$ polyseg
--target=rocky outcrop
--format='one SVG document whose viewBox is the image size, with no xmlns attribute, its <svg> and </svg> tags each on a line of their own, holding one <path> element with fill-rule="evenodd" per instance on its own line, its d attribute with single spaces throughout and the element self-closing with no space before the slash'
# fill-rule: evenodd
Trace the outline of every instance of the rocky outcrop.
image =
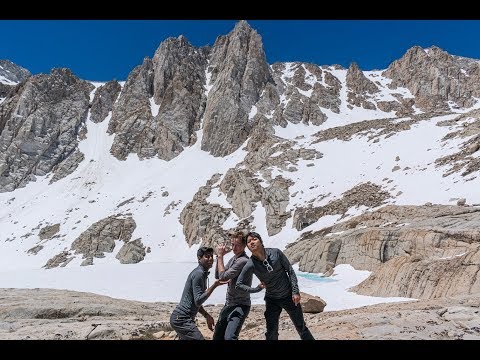
<svg viewBox="0 0 480 360">
<path fill-rule="evenodd" d="M 357 63 L 353 62 L 347 71 L 346 79 L 347 91 L 347 102 L 354 106 L 361 107 L 372 110 L 376 110 L 376 107 L 374 103 L 368 100 L 368 95 L 373 94 L 379 92 L 379 90 L 375 83 L 365 77 L 365 76 L 358 66 Z"/>
<path fill-rule="evenodd" d="M 59 232 L 60 228 L 60 224 L 58 222 L 57 224 L 51 225 L 46 226 L 40 229 L 38 236 L 39 236 L 40 240 L 43 240 L 51 238 L 51 237 Z"/>
<path fill-rule="evenodd" d="M 123 161 L 131 153 L 136 153 L 141 159 L 156 156 L 165 160 L 171 160 L 181 152 L 185 146 L 191 145 L 196 141 L 195 131 L 199 129 L 200 122 L 205 106 L 205 98 L 203 85 L 205 81 L 205 70 L 209 48 L 196 49 L 182 36 L 176 38 L 169 38 L 162 43 L 154 55 L 153 59 L 145 58 L 144 63 L 133 70 L 130 74 L 117 102 L 114 107 L 111 120 L 109 124 L 108 132 L 115 135 L 111 150 L 112 154 Z"/>
<path fill-rule="evenodd" d="M 205 246 L 215 246 L 219 243 L 223 243 L 227 239 L 227 235 L 226 231 L 222 229 L 222 225 L 230 215 L 231 210 L 224 208 L 218 204 L 210 204 L 206 200 L 210 194 L 212 186 L 219 180 L 220 175 L 216 174 L 208 181 L 206 185 L 201 187 L 190 202 L 185 206 L 180 215 L 180 222 L 183 226 L 183 231 L 187 242 L 189 246 L 200 243 Z"/>
<path fill-rule="evenodd" d="M 457 57 L 451 55 L 436 46 L 425 49 L 415 45 L 407 51 L 403 57 L 393 62 L 382 75 L 392 79 L 390 88 L 405 87 L 415 96 L 415 105 L 424 111 L 444 111 L 449 110 L 448 101 L 453 101 L 458 107 L 471 107 L 475 102 L 474 97 L 480 98 L 480 87 L 479 83 L 480 65 L 476 60 Z"/>
<path fill-rule="evenodd" d="M 207 58 L 210 50 L 208 47 L 196 48 L 189 43 L 183 35 L 176 38 L 170 38 L 161 43 L 152 60 L 154 70 L 153 89 L 153 100 L 159 111 L 156 120 L 168 129 L 182 147 L 191 145 L 196 141 L 195 132 L 200 128 L 200 121 L 204 111 L 206 98 L 204 94 L 205 74 L 205 69 L 207 65 Z M 159 145 L 163 144 L 159 140 Z"/>
<path fill-rule="evenodd" d="M 112 215 L 93 224 L 76 239 L 72 243 L 70 251 L 64 251 L 53 258 L 44 266 L 47 268 L 52 268 L 60 265 L 64 266 L 73 259 L 72 253 L 75 255 L 82 254 L 82 258 L 86 260 L 81 265 L 93 265 L 93 258 L 104 258 L 104 252 L 112 253 L 116 245 L 115 241 L 121 241 L 128 243 L 136 226 L 135 221 L 130 217 L 123 217 L 119 215 Z M 128 261 L 141 261 L 145 255 L 144 250 L 142 255 L 142 245 L 139 238 L 123 248 L 122 253 L 117 257 L 121 263 L 128 263 Z"/>
<path fill-rule="evenodd" d="M 289 187 L 293 185 L 293 181 L 284 179 L 278 175 L 270 184 L 270 185 L 262 190 L 262 204 L 266 212 L 266 219 L 267 235 L 272 236 L 278 234 L 282 230 L 286 223 L 287 219 L 291 217 L 290 211 L 287 212 L 286 209 L 289 203 L 290 197 Z"/>
<path fill-rule="evenodd" d="M 212 49 L 207 70 L 211 74 L 210 83 L 206 86 L 212 86 L 209 92 L 204 117 L 203 135 L 201 148 L 215 156 L 225 156 L 237 150 L 245 141 L 249 135 L 252 125 L 249 120 L 250 111 L 260 98 L 261 94 L 267 83 L 272 82 L 260 35 L 248 25 L 247 21 L 240 21 L 228 35 L 218 37 Z"/>
<path fill-rule="evenodd" d="M 412 116 L 416 111 L 412 108 L 415 104 L 414 98 L 406 98 L 400 95 L 401 94 L 392 93 L 392 96 L 396 98 L 397 100 L 384 101 L 380 100 L 381 101 L 376 101 L 376 105 L 379 110 L 386 112 L 395 112 L 396 117 L 403 117 Z"/>
<path fill-rule="evenodd" d="M 480 208 L 459 206 L 434 205 L 418 206 L 401 206 L 389 205 L 373 212 L 369 212 L 323 230 L 304 234 L 300 241 L 289 246 L 285 253 L 299 263 L 300 270 L 311 272 L 323 272 L 329 267 L 333 267 L 339 264 L 350 264 L 356 269 L 373 271 L 372 275 L 362 283 L 356 286 L 353 290 L 361 294 L 376 296 L 397 296 L 415 298 L 434 298 L 479 292 L 480 288 L 478 273 L 480 266 Z"/>
<path fill-rule="evenodd" d="M 151 59 L 145 58 L 143 64 L 138 66 L 130 73 L 122 91 L 117 101 L 114 105 L 107 132 L 115 135 L 110 151 L 112 155 L 121 160 L 126 159 L 129 153 L 136 153 L 141 158 L 156 156 L 157 152 L 153 145 L 156 139 L 155 135 L 150 129 L 155 127 L 151 111 L 150 98 L 153 94 L 153 68 Z M 164 133 L 168 130 L 163 129 Z"/>
<path fill-rule="evenodd" d="M 353 92 L 359 95 L 366 94 L 373 94 L 379 92 L 377 85 L 373 82 L 365 77 L 363 73 L 356 62 L 352 62 L 347 71 L 346 78 L 346 83 L 349 91 Z"/>
<path fill-rule="evenodd" d="M 219 190 L 224 194 L 234 213 L 241 220 L 248 220 L 260 201 L 267 214 L 266 221 L 268 235 L 274 235 L 280 232 L 291 215 L 286 209 L 288 205 L 290 195 L 288 188 L 294 183 L 279 176 L 274 179 L 271 178 L 272 167 L 276 167 L 289 171 L 300 159 L 307 160 L 321 157 L 323 155 L 312 149 L 296 149 L 292 148 L 293 143 L 282 139 L 256 128 L 247 146 L 248 153 L 244 161 L 234 168 L 228 170 L 219 185 Z M 230 214 L 231 210 L 223 208 L 217 204 L 211 204 L 206 201 L 211 191 L 211 187 L 220 177 L 216 176 L 197 192 L 192 202 L 187 205 L 182 212 L 180 221 L 183 226 L 187 241 L 190 245 L 194 243 L 213 244 L 224 240 L 223 236 L 225 232 L 220 226 Z M 269 184 L 262 186 L 254 173 L 260 169 L 263 177 L 267 179 Z"/>
<path fill-rule="evenodd" d="M 130 217 L 122 218 L 114 215 L 96 222 L 93 224 L 72 243 L 71 249 L 75 251 L 75 254 L 82 254 L 83 258 L 92 257 L 104 257 L 104 252 L 112 252 L 115 246 L 115 241 L 118 240 L 125 242 L 129 241 L 136 226 L 135 221 Z"/>
<path fill-rule="evenodd" d="M 314 149 L 300 147 L 296 149 L 295 145 L 295 141 L 291 141 L 278 137 L 259 127 L 256 127 L 253 132 L 246 146 L 247 154 L 244 160 L 240 165 L 244 165 L 252 171 L 259 171 L 266 180 L 271 180 L 272 168 L 277 167 L 283 171 L 297 171 L 296 166 L 299 160 L 311 160 L 320 158 L 324 155 Z"/>
<path fill-rule="evenodd" d="M 441 140 L 445 141 L 457 138 L 464 141 L 459 145 L 456 153 L 444 156 L 435 160 L 436 167 L 441 167 L 448 166 L 443 176 L 445 177 L 458 172 L 463 177 L 470 175 L 470 179 L 476 178 L 474 174 L 480 170 L 480 160 L 477 155 L 480 148 L 480 110 L 474 110 L 461 115 L 452 120 L 440 122 L 436 125 L 441 126 L 450 127 L 454 126 L 456 130 L 449 133 Z M 458 122 L 469 120 L 460 127 L 456 126 Z"/>
<path fill-rule="evenodd" d="M 113 80 L 106 83 L 107 84 L 101 85 L 96 91 L 92 103 L 90 113 L 90 120 L 96 123 L 102 122 L 113 109 L 113 105 L 117 99 L 118 96 L 121 90 L 121 85 L 117 81 Z"/>
<path fill-rule="evenodd" d="M 316 65 L 306 63 L 294 62 L 292 63 L 276 63 L 272 65 L 273 77 L 276 84 L 280 100 L 276 107 L 272 113 L 274 125 L 286 126 L 287 122 L 320 125 L 327 119 L 325 113 L 321 111 L 321 108 L 325 108 L 339 114 L 340 99 L 339 97 L 341 86 L 340 81 L 329 72 Z"/>
<path fill-rule="evenodd" d="M 143 260 L 146 254 L 145 247 L 142 243 L 140 238 L 132 241 L 126 242 L 120 249 L 116 256 L 116 257 L 120 262 L 122 264 L 132 264 L 137 263 Z"/>
<path fill-rule="evenodd" d="M 352 207 L 367 206 L 365 207 L 374 208 L 380 206 L 390 197 L 389 193 L 383 190 L 381 186 L 369 182 L 365 183 L 359 184 L 343 193 L 341 198 L 331 201 L 323 206 L 315 207 L 311 205 L 307 207 L 298 207 L 295 211 L 293 217 L 293 226 L 299 231 L 316 222 L 322 217 L 328 215 L 334 215 L 339 214 L 344 215 Z"/>
<path fill-rule="evenodd" d="M 170 303 L 148 303 L 116 299 L 106 296 L 65 290 L 43 289 L 14 290 L 0 289 L 1 296 L 5 299 L 0 310 L 0 323 L 10 325 L 0 327 L 0 339 L 44 339 L 59 340 L 64 339 L 75 340 L 104 340 L 109 339 L 124 340 L 145 337 L 149 334 L 161 331 L 172 331 L 168 319 L 176 304 Z M 7 335 L 9 332 L 15 336 Z"/>
<path fill-rule="evenodd" d="M 0 105 L 3 101 L 9 94 L 12 90 L 14 86 L 12 85 L 10 85 L 0 82 Z"/>
<path fill-rule="evenodd" d="M 241 170 L 236 168 L 234 169 L 229 169 L 222 180 L 219 186 L 220 190 L 225 194 L 227 200 L 232 207 L 234 213 L 241 219 L 246 218 L 251 215 L 255 208 L 257 203 L 261 200 L 262 194 L 262 187 L 258 184 L 259 180 L 254 178 L 253 173 L 247 170 Z"/>
<path fill-rule="evenodd" d="M 412 125 L 424 118 L 420 116 L 413 116 L 409 119 L 400 121 L 397 119 L 384 119 L 366 120 L 349 124 L 343 126 L 333 127 L 320 131 L 314 135 L 317 139 L 312 143 L 316 143 L 333 139 L 338 139 L 344 141 L 349 141 L 354 135 L 359 136 L 363 136 L 367 135 L 368 140 L 377 139 L 382 136 L 399 133 L 401 131 L 405 131 L 410 129 Z"/>
<path fill-rule="evenodd" d="M 35 181 L 37 175 L 42 176 L 48 174 L 53 168 L 73 154 L 78 144 L 77 136 L 79 127 L 85 122 L 88 110 L 89 100 L 89 93 L 93 90 L 93 85 L 77 78 L 69 69 L 53 69 L 50 75 L 38 75 L 31 77 L 21 86 L 16 88 L 16 92 L 2 104 L 2 111 L 4 118 L 4 127 L 0 135 L 0 192 L 11 191 L 19 187 L 23 187 L 30 181 Z"/>
<path fill-rule="evenodd" d="M 227 201 L 231 204 L 233 211 L 240 219 L 244 219 L 252 215 L 259 201 L 266 210 L 266 222 L 268 235 L 272 236 L 280 232 L 285 225 L 287 220 L 291 215 L 286 209 L 289 202 L 290 193 L 288 189 L 294 183 L 279 176 L 272 179 L 271 174 L 274 167 L 287 171 L 297 171 L 294 167 L 299 160 L 309 160 L 322 157 L 322 154 L 312 149 L 293 149 L 293 143 L 270 134 L 260 128 L 255 128 L 247 145 L 248 153 L 243 162 L 235 168 L 228 170 L 220 184 L 220 189 L 226 196 Z M 258 170 L 269 183 L 261 186 L 261 181 L 254 175 Z"/>
<path fill-rule="evenodd" d="M 80 163 L 84 160 L 85 156 L 78 148 L 73 151 L 71 155 L 58 164 L 53 168 L 53 175 L 49 183 L 50 184 L 61 179 L 74 172 Z"/>
<path fill-rule="evenodd" d="M 63 267 L 67 265 L 73 258 L 72 254 L 68 251 L 62 251 L 62 252 L 54 256 L 50 259 L 47 262 L 43 267 L 47 269 L 49 269 L 57 267 Z"/>
<path fill-rule="evenodd" d="M 219 185 L 219 190 L 224 194 L 234 213 L 240 219 L 246 219 L 250 217 L 259 202 L 265 207 L 267 232 L 271 236 L 277 234 L 282 230 L 291 214 L 286 211 L 290 196 L 289 187 L 294 183 L 277 175 L 276 179 L 271 178 L 272 169 L 276 167 L 288 171 L 296 171 L 291 169 L 300 159 L 307 160 L 321 157 L 323 155 L 312 149 L 294 149 L 291 142 L 282 139 L 256 128 L 252 134 L 247 146 L 248 153 L 244 161 L 234 168 L 228 170 Z M 225 240 L 219 235 L 225 232 L 220 226 L 230 214 L 230 209 L 225 209 L 216 204 L 211 204 L 206 201 L 212 188 L 207 184 L 195 196 L 193 201 L 186 206 L 182 212 L 180 221 L 184 227 L 184 233 L 189 244 L 200 242 L 203 237 L 202 244 L 213 243 Z M 254 174 L 258 169 L 267 180 L 268 184 L 262 186 L 259 179 Z M 210 185 L 216 182 L 210 179 Z"/>
</svg>

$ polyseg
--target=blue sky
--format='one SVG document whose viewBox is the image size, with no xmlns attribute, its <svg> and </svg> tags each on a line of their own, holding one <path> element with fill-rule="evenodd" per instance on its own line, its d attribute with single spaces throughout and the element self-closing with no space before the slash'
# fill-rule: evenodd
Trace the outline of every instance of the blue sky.
<svg viewBox="0 0 480 360">
<path fill-rule="evenodd" d="M 0 59 L 6 59 L 26 68 L 34 74 L 47 73 L 54 67 L 68 67 L 80 78 L 93 81 L 126 80 L 129 73 L 147 57 L 152 58 L 157 48 L 164 39 L 182 34 L 195 46 L 213 45 L 217 36 L 228 34 L 233 28 L 237 20 L 0 20 L 0 34 L 9 34 L 2 37 L 0 48 Z M 477 43 L 480 32 L 480 20 L 246 20 L 262 37 L 267 60 L 271 64 L 277 61 L 301 61 L 324 65 L 339 64 L 346 67 L 355 60 L 362 70 L 384 69 L 393 61 L 399 58 L 411 47 L 417 45 L 424 47 L 435 45 L 454 55 L 480 59 L 480 48 Z"/>
</svg>

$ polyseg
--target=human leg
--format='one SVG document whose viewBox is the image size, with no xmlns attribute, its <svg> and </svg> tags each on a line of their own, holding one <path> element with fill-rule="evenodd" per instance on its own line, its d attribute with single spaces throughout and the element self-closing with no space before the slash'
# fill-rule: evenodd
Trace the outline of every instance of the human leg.
<svg viewBox="0 0 480 360">
<path fill-rule="evenodd" d="M 313 336 L 308 328 L 304 319 L 302 308 L 300 304 L 296 305 L 291 297 L 287 297 L 289 298 L 282 299 L 281 305 L 283 309 L 285 309 L 293 323 L 299 335 L 302 340 L 315 340 Z"/>
<path fill-rule="evenodd" d="M 227 326 L 227 319 L 231 308 L 227 306 L 224 306 L 221 311 L 216 322 L 213 336 L 212 340 L 224 340 L 225 333 Z"/>
<path fill-rule="evenodd" d="M 180 314 L 173 312 L 170 318 L 170 324 L 177 334 L 180 340 L 204 340 L 204 336 L 199 330 L 194 321 L 191 317 Z"/>
<path fill-rule="evenodd" d="M 250 306 L 246 305 L 237 305 L 229 311 L 226 329 L 225 332 L 225 340 L 238 340 L 239 334 L 246 318 L 248 315 L 250 310 Z"/>
<path fill-rule="evenodd" d="M 266 322 L 266 340 L 278 340 L 278 334 L 279 322 L 280 314 L 282 310 L 281 306 L 277 304 L 277 300 L 275 299 L 265 298 L 265 303 L 266 309 L 264 314 Z"/>
</svg>

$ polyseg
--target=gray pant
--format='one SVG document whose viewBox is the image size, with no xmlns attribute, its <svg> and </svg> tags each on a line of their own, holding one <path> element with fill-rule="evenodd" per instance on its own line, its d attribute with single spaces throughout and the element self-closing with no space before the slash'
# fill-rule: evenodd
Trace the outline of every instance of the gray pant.
<svg viewBox="0 0 480 360">
<path fill-rule="evenodd" d="M 250 306 L 246 305 L 232 305 L 230 306 L 224 306 L 219 315 L 214 331 L 213 340 L 238 340 L 239 334 L 243 324 L 250 311 Z"/>
<path fill-rule="evenodd" d="M 186 315 L 173 311 L 170 318 L 170 324 L 177 334 L 180 340 L 205 340 L 203 335 L 199 330 L 194 320 L 190 316 Z"/>
</svg>

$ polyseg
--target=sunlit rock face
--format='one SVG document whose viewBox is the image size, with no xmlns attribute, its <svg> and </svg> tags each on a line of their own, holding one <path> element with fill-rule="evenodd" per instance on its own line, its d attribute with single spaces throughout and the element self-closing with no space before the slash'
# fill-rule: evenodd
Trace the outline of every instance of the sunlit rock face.
<svg viewBox="0 0 480 360">
<path fill-rule="evenodd" d="M 0 136 L 0 191 L 11 191 L 19 187 L 23 187 L 30 181 L 34 181 L 36 177 L 46 175 L 68 159 L 74 152 L 78 144 L 77 136 L 80 128 L 85 121 L 89 110 L 89 93 L 95 87 L 91 84 L 78 78 L 68 69 L 53 69 L 50 75 L 37 75 L 29 78 L 17 88 L 15 92 L 2 103 L 3 123 Z"/>
</svg>

